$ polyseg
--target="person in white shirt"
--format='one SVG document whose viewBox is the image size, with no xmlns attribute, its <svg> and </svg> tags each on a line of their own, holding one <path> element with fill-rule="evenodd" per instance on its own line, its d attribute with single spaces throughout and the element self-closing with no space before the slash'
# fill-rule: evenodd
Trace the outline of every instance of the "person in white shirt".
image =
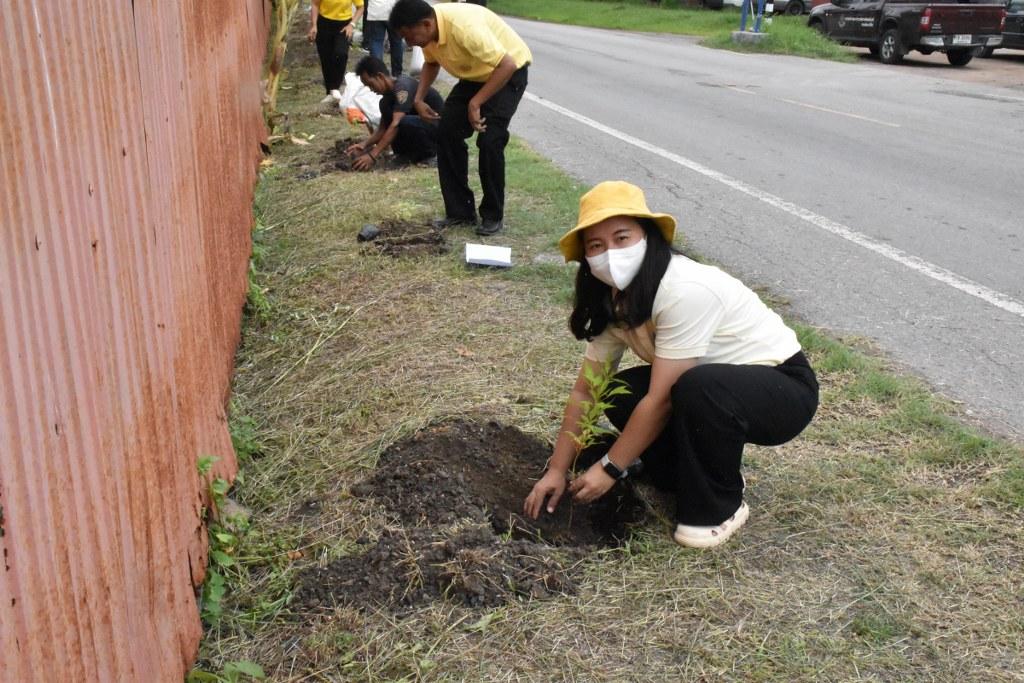
<svg viewBox="0 0 1024 683">
<path fill-rule="evenodd" d="M 386 34 L 389 44 L 391 70 L 390 75 L 395 78 L 403 74 L 404 40 L 397 30 L 391 28 L 388 23 L 389 16 L 396 0 L 365 0 L 367 5 L 364 22 L 364 37 L 370 55 L 384 61 L 384 42 Z"/>
<path fill-rule="evenodd" d="M 578 502 L 588 503 L 602 496 L 620 479 L 640 471 L 659 485 L 675 490 L 676 499 L 675 542 L 688 547 L 713 547 L 725 541 L 745 522 L 750 511 L 743 499 L 742 455 L 745 444 L 778 445 L 795 437 L 809 424 L 818 406 L 818 383 L 793 331 L 744 284 L 719 269 L 693 261 L 671 248 L 676 225 L 673 216 L 649 211 L 641 188 L 619 180 L 599 184 L 581 198 L 578 223 L 558 242 L 566 261 L 580 261 L 570 328 L 577 338 L 587 340 L 584 364 L 572 390 L 548 468 L 524 502 L 524 512 L 535 520 L 545 507 L 551 514 L 567 489 Z M 612 396 L 606 416 L 621 433 L 612 443 L 589 449 L 581 460 L 596 461 L 600 450 L 605 454 L 598 462 L 578 462 L 574 436 L 580 433 L 581 402 L 589 400 L 585 369 L 600 373 L 607 363 L 614 371 L 627 347 L 645 363 L 617 373 L 629 393 Z M 587 469 L 569 483 L 569 472 L 573 467 Z"/>
</svg>

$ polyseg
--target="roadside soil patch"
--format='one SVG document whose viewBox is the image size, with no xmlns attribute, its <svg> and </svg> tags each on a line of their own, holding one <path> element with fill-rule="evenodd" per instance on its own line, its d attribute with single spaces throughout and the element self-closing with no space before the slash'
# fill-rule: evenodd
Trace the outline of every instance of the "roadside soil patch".
<svg viewBox="0 0 1024 683">
<path fill-rule="evenodd" d="M 397 518 L 401 529 L 386 534 L 365 554 L 340 558 L 326 567 L 313 569 L 300 576 L 296 601 L 304 608 L 323 608 L 341 604 L 365 607 L 382 605 L 397 609 L 444 598 L 471 607 L 497 606 L 517 597 L 541 598 L 574 591 L 577 566 L 590 549 L 617 545 L 626 538 L 629 526 L 645 520 L 645 507 L 628 486 L 619 485 L 591 506 L 573 505 L 566 498 L 554 513 L 534 521 L 521 516 L 523 501 L 542 471 L 551 447 L 515 428 L 492 422 L 456 421 L 435 426 L 389 448 L 381 457 L 375 474 L 351 488 L 355 496 L 375 499 Z"/>
<path fill-rule="evenodd" d="M 365 241 L 383 254 L 394 256 L 439 255 L 449 252 L 449 245 L 442 231 L 427 223 L 398 220 L 386 220 L 379 223 L 365 226 L 358 236 L 359 241 Z M 367 229 L 372 236 L 367 236 Z"/>
<path fill-rule="evenodd" d="M 319 169 L 321 174 L 340 172 L 351 172 L 354 159 L 349 157 L 345 150 L 351 145 L 365 140 L 369 135 L 358 135 L 354 136 L 347 136 L 336 140 L 334 146 L 326 151 L 322 156 Z M 392 170 L 410 165 L 397 160 L 390 152 L 380 156 L 369 171 L 373 172 Z"/>
</svg>

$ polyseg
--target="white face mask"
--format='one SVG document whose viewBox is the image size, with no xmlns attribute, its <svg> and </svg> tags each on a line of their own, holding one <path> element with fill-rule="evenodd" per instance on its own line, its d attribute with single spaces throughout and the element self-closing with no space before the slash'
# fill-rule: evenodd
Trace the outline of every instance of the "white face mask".
<svg viewBox="0 0 1024 683">
<path fill-rule="evenodd" d="M 609 249 L 596 256 L 586 258 L 593 275 L 602 282 L 623 291 L 633 280 L 641 267 L 646 251 L 646 238 L 628 247 Z"/>
</svg>

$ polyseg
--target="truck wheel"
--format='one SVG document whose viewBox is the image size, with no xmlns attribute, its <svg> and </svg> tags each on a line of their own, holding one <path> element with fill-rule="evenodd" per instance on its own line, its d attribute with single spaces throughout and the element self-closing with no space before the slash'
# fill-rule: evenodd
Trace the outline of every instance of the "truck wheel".
<svg viewBox="0 0 1024 683">
<path fill-rule="evenodd" d="M 949 50 L 946 55 L 949 62 L 952 66 L 962 67 L 969 63 L 973 57 L 973 50 L 969 49 L 960 49 L 956 50 Z"/>
<path fill-rule="evenodd" d="M 802 0 L 790 0 L 786 7 L 785 12 L 786 15 L 800 15 L 804 13 L 804 5 Z"/>
<path fill-rule="evenodd" d="M 994 52 L 994 48 L 990 47 L 983 47 L 978 54 L 979 57 L 984 58 L 990 58 Z"/>
<path fill-rule="evenodd" d="M 890 28 L 883 33 L 879 47 L 879 56 L 882 63 L 889 64 L 898 64 L 902 61 L 904 54 L 904 50 L 899 35 L 898 30 L 894 28 Z"/>
</svg>

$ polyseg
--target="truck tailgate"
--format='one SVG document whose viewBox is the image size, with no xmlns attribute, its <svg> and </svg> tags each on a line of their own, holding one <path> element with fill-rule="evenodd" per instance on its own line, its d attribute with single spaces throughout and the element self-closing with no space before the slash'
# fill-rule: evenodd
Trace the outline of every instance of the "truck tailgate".
<svg viewBox="0 0 1024 683">
<path fill-rule="evenodd" d="M 998 5 L 944 4 L 934 4 L 929 6 L 932 11 L 932 18 L 930 34 L 999 34 L 1003 11 L 1003 7 Z"/>
</svg>

